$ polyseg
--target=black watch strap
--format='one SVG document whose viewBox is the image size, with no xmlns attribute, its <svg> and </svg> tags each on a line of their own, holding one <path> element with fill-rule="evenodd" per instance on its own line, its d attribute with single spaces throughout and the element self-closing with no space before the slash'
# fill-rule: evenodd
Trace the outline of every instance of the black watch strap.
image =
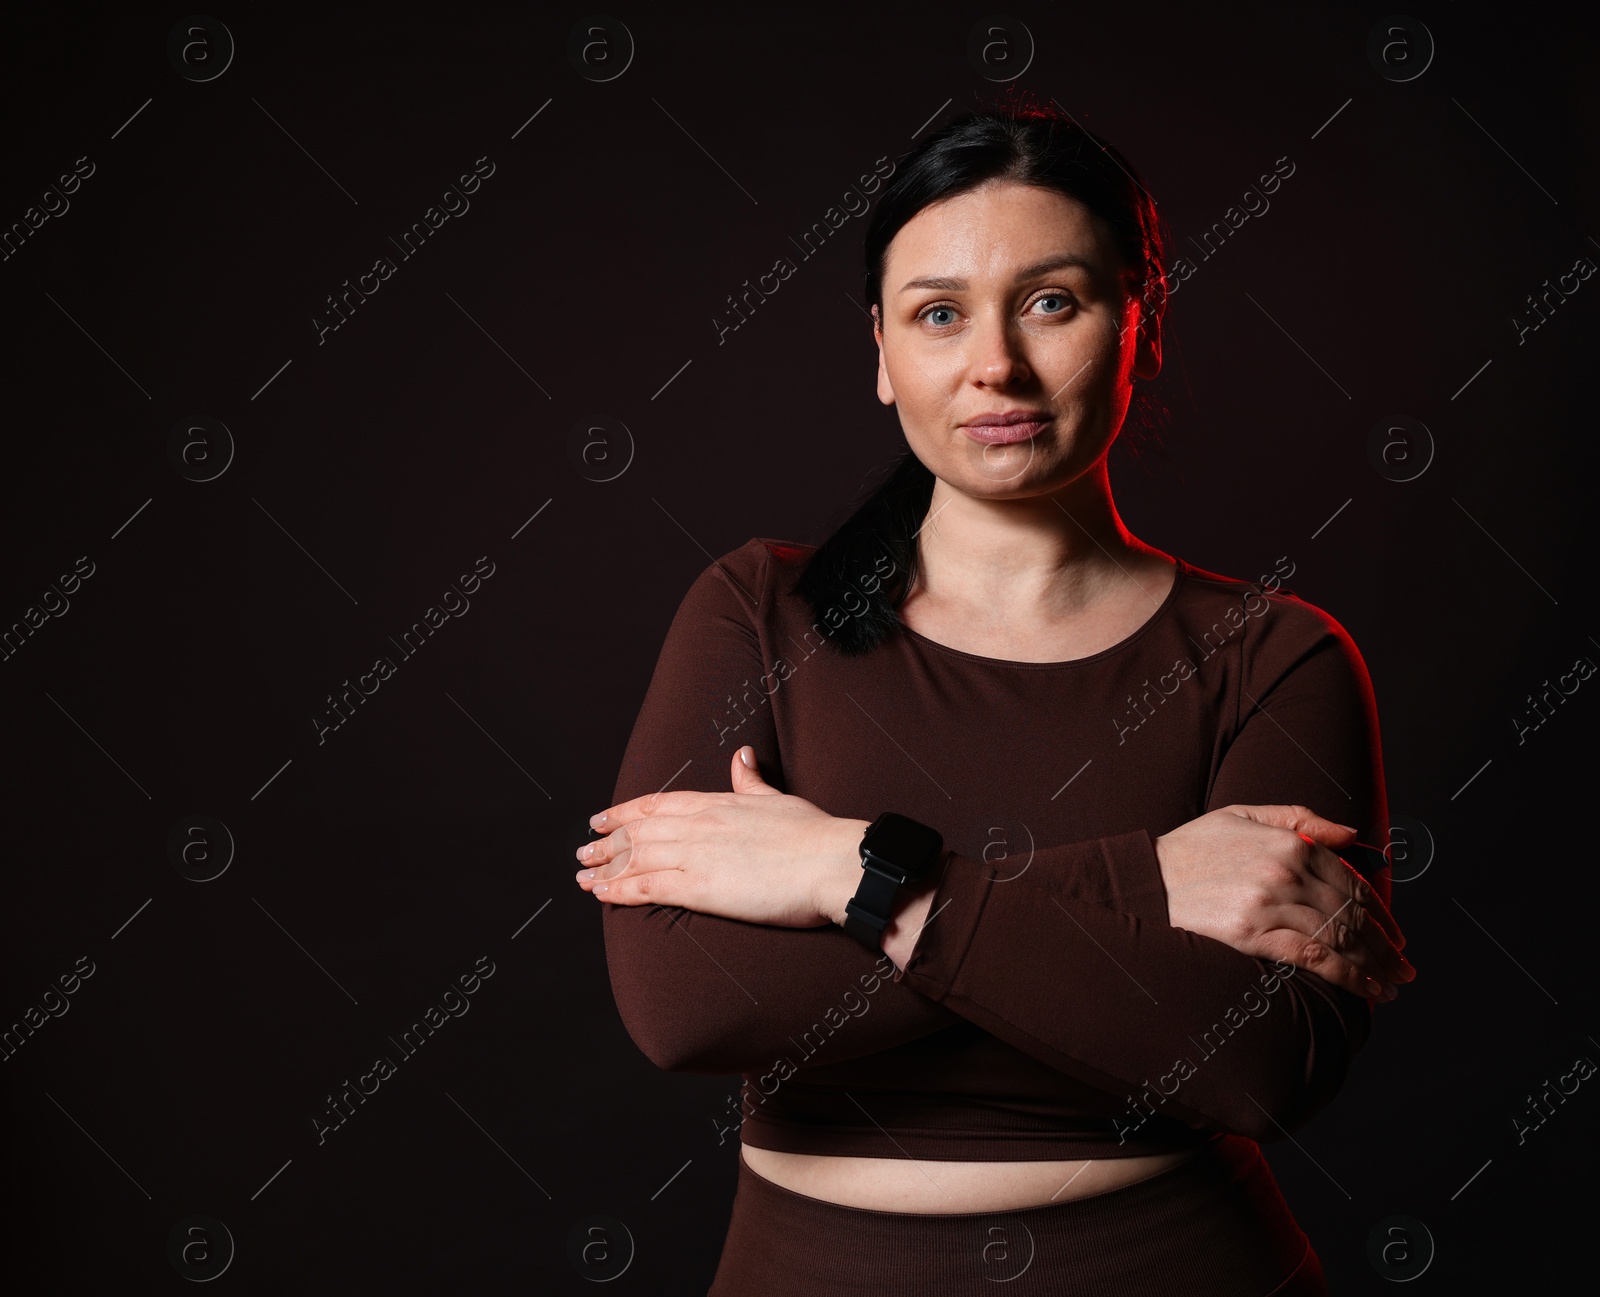
<svg viewBox="0 0 1600 1297">
<path fill-rule="evenodd" d="M 855 895 L 847 904 L 843 928 L 869 949 L 881 950 L 882 935 L 891 918 L 901 887 L 910 882 L 919 882 L 931 874 L 943 854 L 943 838 L 934 828 L 894 812 L 883 812 L 864 833 L 861 844 L 863 875 Z"/>
</svg>

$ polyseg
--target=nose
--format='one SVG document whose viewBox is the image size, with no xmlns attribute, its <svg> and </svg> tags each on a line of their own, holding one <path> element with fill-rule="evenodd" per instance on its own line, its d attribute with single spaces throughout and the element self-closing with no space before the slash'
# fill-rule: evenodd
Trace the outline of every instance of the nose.
<svg viewBox="0 0 1600 1297">
<path fill-rule="evenodd" d="M 1002 388 L 1024 383 L 1031 374 L 1022 335 L 1002 313 L 993 313 L 979 320 L 968 334 L 971 346 L 970 363 L 975 377 L 990 387 Z"/>
</svg>

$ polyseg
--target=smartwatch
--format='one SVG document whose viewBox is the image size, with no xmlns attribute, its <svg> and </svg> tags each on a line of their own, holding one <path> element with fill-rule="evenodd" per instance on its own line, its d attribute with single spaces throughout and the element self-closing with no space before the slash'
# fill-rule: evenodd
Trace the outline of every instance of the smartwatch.
<svg viewBox="0 0 1600 1297">
<path fill-rule="evenodd" d="M 943 837 L 933 828 L 896 812 L 884 812 L 865 830 L 860 846 L 863 876 L 854 897 L 847 904 L 843 928 L 870 950 L 881 950 L 882 933 L 890 921 L 901 886 L 922 881 L 932 874 L 943 853 Z"/>
</svg>

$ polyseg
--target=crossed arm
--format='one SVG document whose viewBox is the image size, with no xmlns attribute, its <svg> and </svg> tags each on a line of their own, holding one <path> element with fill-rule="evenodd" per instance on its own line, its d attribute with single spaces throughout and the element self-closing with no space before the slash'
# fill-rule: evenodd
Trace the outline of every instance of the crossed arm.
<svg viewBox="0 0 1600 1297">
<path fill-rule="evenodd" d="M 1146 1095 L 1189 1124 L 1273 1140 L 1300 1126 L 1333 1097 L 1370 1030 L 1371 1002 L 1294 964 L 1254 957 L 1208 936 L 1171 925 L 1155 836 L 1143 829 L 1039 850 L 1020 877 L 951 850 L 936 887 L 904 909 L 923 903 L 928 920 L 888 934 L 897 972 L 877 993 L 874 1012 L 830 1044 L 830 1062 L 875 1052 L 965 1020 L 1068 1075 L 1114 1094 Z M 703 911 L 754 876 L 747 840 L 738 863 L 716 870 L 708 844 L 729 840 L 728 821 L 696 812 L 700 842 L 679 821 L 676 857 L 665 843 L 613 882 L 603 921 L 613 987 L 624 1024 L 646 1055 L 667 1070 L 732 1073 L 768 1067 L 870 973 L 874 957 L 828 920 L 838 895 L 810 884 L 810 926 L 785 926 Z M 1272 680 L 1254 680 L 1247 716 L 1220 764 L 1207 810 L 1239 804 L 1300 804 L 1358 827 L 1363 842 L 1388 841 L 1375 709 L 1363 664 L 1347 638 L 1332 628 Z M 764 669 L 742 592 L 713 564 L 690 589 L 668 635 L 614 789 L 614 808 L 666 789 L 729 796 L 731 750 L 707 719 L 729 693 Z M 769 709 L 761 709 L 741 730 L 765 770 L 782 771 Z M 837 851 L 865 822 L 837 821 L 801 838 L 817 850 Z M 1368 879 L 1387 905 L 1387 873 Z"/>
</svg>

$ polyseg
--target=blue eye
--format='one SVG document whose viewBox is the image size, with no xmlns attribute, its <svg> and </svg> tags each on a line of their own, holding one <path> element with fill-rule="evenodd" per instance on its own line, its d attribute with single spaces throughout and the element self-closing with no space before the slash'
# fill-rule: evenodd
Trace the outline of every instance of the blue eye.
<svg viewBox="0 0 1600 1297">
<path fill-rule="evenodd" d="M 1068 293 L 1048 292 L 1037 297 L 1032 304 L 1036 306 L 1040 303 L 1054 301 L 1059 305 L 1054 309 L 1048 309 L 1043 313 L 1048 317 L 1067 314 L 1074 308 L 1074 302 Z M 915 318 L 916 322 L 927 322 L 936 330 L 947 328 L 954 321 L 932 319 L 937 312 L 952 316 L 958 308 L 942 304 L 935 304 L 922 309 Z"/>
</svg>

